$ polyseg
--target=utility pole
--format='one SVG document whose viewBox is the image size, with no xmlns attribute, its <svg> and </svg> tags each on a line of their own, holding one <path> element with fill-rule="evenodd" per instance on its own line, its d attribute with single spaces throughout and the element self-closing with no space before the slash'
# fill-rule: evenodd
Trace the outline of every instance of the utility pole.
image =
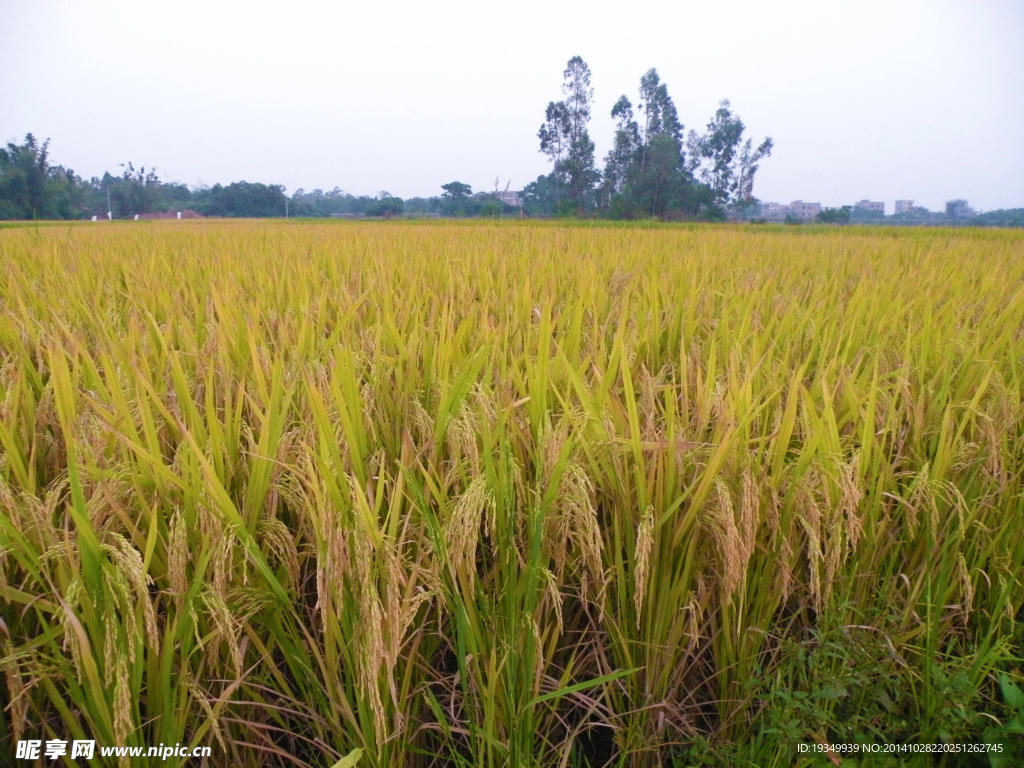
<svg viewBox="0 0 1024 768">
<path fill-rule="evenodd" d="M 289 201 L 287 197 L 285 197 L 286 209 L 286 218 L 290 217 L 289 216 Z"/>
</svg>

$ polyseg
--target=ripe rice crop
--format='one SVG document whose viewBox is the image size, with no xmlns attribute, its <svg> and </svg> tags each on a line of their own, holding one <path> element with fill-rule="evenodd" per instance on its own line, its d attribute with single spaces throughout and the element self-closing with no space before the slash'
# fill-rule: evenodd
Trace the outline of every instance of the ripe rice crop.
<svg viewBox="0 0 1024 768">
<path fill-rule="evenodd" d="M 212 222 L 5 228 L 0 234 L 0 655 L 3 738 L 92 738 L 109 745 L 210 744 L 210 765 L 332 765 L 347 754 L 369 766 L 799 765 L 798 745 L 862 740 L 911 743 L 976 742 L 1012 714 L 1000 690 L 1020 678 L 1024 573 L 1024 236 L 1011 231 L 495 224 Z"/>
</svg>

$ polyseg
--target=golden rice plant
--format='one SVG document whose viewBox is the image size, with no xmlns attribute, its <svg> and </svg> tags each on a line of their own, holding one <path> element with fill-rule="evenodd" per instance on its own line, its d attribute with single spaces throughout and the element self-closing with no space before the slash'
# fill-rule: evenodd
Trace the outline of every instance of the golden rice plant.
<svg viewBox="0 0 1024 768">
<path fill-rule="evenodd" d="M 203 222 L 4 229 L 0 234 L 0 643 L 2 740 L 93 738 L 105 745 L 210 744 L 212 765 L 332 765 L 348 754 L 371 766 L 669 766 L 704 759 L 732 765 L 800 765 L 797 744 L 843 740 L 844 728 L 882 700 L 904 740 L 973 740 L 1004 715 L 995 675 L 1019 676 L 1024 586 L 1024 262 L 1020 232 L 532 224 Z"/>
</svg>

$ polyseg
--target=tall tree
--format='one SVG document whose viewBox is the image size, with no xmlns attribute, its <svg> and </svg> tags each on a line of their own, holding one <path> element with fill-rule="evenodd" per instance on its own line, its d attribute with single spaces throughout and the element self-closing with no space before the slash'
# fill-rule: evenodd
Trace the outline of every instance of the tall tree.
<svg viewBox="0 0 1024 768">
<path fill-rule="evenodd" d="M 753 203 L 753 181 L 761 160 L 769 156 L 773 147 L 772 138 L 766 138 L 755 150 L 751 139 L 743 141 L 744 125 L 741 119 L 732 113 L 730 103 L 727 99 L 722 101 L 702 136 L 691 130 L 686 144 L 690 153 L 689 168 L 711 187 L 717 205 L 741 208 Z"/>
<path fill-rule="evenodd" d="M 641 116 L 639 120 L 635 118 L 631 101 L 624 95 L 613 105 L 612 116 L 617 122 L 613 147 L 606 158 L 605 177 L 606 200 L 615 215 L 664 217 L 671 211 L 689 213 L 685 209 L 694 196 L 687 193 L 693 181 L 685 170 L 682 139 L 683 127 L 672 99 L 656 70 L 652 68 L 641 77 L 637 109 Z"/>
<path fill-rule="evenodd" d="M 39 143 L 32 133 L 27 133 L 23 144 L 8 143 L 5 148 L 0 148 L 0 219 L 37 218 L 72 218 L 83 215 L 88 206 L 89 187 L 71 170 L 58 165 L 51 165 L 49 158 L 49 140 Z"/>
<path fill-rule="evenodd" d="M 49 138 L 40 145 L 32 133 L 26 133 L 24 144 L 18 145 L 10 141 L 5 148 L 0 148 L 0 198 L 5 201 L 15 217 L 22 218 L 44 218 L 49 215 L 48 184 L 50 174 L 48 145 Z"/>
<path fill-rule="evenodd" d="M 638 124 L 635 120 L 631 101 L 623 94 L 612 108 L 611 117 L 617 121 L 612 148 L 606 157 L 604 176 L 604 187 L 606 197 L 624 192 L 628 170 L 637 157 L 642 143 Z"/>
<path fill-rule="evenodd" d="M 769 156 L 774 145 L 771 137 L 767 137 L 755 150 L 752 144 L 752 140 L 748 138 L 745 142 L 739 158 L 737 191 L 735 204 L 743 209 L 754 204 L 753 188 L 754 180 L 760 161 Z"/>
<path fill-rule="evenodd" d="M 569 130 L 568 125 L 567 107 L 564 101 L 551 102 L 547 106 L 545 112 L 545 121 L 537 132 L 540 140 L 540 151 L 548 156 L 553 165 L 553 172 L 556 177 L 563 173 L 562 162 L 566 149 Z"/>
<path fill-rule="evenodd" d="M 577 210 L 584 208 L 588 203 L 599 175 L 594 166 L 594 144 L 589 135 L 587 125 L 590 119 L 593 90 L 590 84 L 591 70 L 580 56 L 574 56 L 568 62 L 563 74 L 563 93 L 566 98 L 558 102 L 549 102 L 545 112 L 545 121 L 539 129 L 540 150 L 552 159 L 556 190 L 564 180 L 571 206 Z"/>
<path fill-rule="evenodd" d="M 689 179 L 682 168 L 682 158 L 678 142 L 667 133 L 659 133 L 654 135 L 649 143 L 645 145 L 643 162 L 635 165 L 629 178 L 632 201 L 645 215 L 663 218 L 671 208 L 679 208 Z"/>
<path fill-rule="evenodd" d="M 568 154 L 566 166 L 566 174 L 568 178 L 570 199 L 579 206 L 584 205 L 591 193 L 598 177 L 594 163 L 595 146 L 588 133 L 587 126 L 591 117 L 591 108 L 594 92 L 590 84 L 591 74 L 589 67 L 580 56 L 574 56 L 568 62 L 563 74 L 563 84 L 569 132 L 568 137 Z"/>
<path fill-rule="evenodd" d="M 642 166 L 646 161 L 647 151 L 653 139 L 660 135 L 666 135 L 678 144 L 681 153 L 683 126 L 679 120 L 675 105 L 668 93 L 666 84 L 661 81 L 656 69 L 652 68 L 642 76 L 640 83 L 640 101 L 637 108 L 644 113 L 644 126 L 641 138 L 644 152 L 640 162 Z"/>
</svg>

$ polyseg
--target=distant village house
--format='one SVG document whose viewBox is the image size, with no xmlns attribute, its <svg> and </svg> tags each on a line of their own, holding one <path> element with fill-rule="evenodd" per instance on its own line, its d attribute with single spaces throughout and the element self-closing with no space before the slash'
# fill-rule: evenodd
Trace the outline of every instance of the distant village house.
<svg viewBox="0 0 1024 768">
<path fill-rule="evenodd" d="M 803 221 L 812 221 L 822 209 L 821 204 L 817 202 L 806 202 L 797 200 L 787 205 L 773 202 L 762 203 L 758 214 L 760 218 L 770 221 L 783 221 L 788 217 L 793 217 Z"/>
</svg>

